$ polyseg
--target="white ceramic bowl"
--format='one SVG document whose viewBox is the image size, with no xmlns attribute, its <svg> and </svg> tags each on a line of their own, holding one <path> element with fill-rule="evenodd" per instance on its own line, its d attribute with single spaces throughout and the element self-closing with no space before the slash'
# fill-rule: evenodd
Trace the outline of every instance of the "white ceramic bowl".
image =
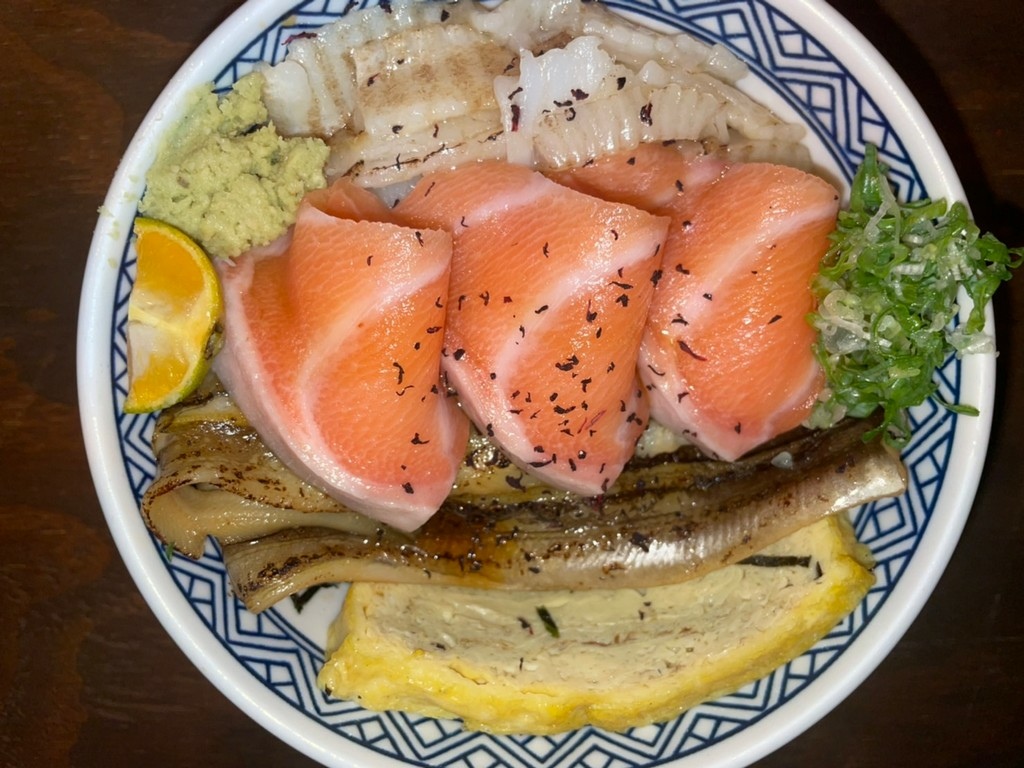
<svg viewBox="0 0 1024 768">
<path fill-rule="evenodd" d="M 960 417 L 929 404 L 913 410 L 914 438 L 904 453 L 911 485 L 905 496 L 864 507 L 855 515 L 856 529 L 878 558 L 877 583 L 861 606 L 808 653 L 737 693 L 693 709 L 673 722 L 614 735 L 589 728 L 555 737 L 511 738 L 467 733 L 455 722 L 367 712 L 352 704 L 327 699 L 314 687 L 327 625 L 339 606 L 336 590 L 322 591 L 299 615 L 286 603 L 257 617 L 246 612 L 231 595 L 218 552 L 212 545 L 198 563 L 177 556 L 169 563 L 139 517 L 138 502 L 155 469 L 149 442 L 153 417 L 124 415 L 126 306 L 135 268 L 128 236 L 147 170 L 162 132 L 178 117 L 188 91 L 206 81 L 225 88 L 258 61 L 279 61 L 288 37 L 339 18 L 348 0 L 252 0 L 243 5 L 193 55 L 160 96 L 132 142 L 113 181 L 94 235 L 83 287 L 78 344 L 78 372 L 83 429 L 96 488 L 116 544 L 138 587 L 164 626 L 199 669 L 238 706 L 279 737 L 323 764 L 346 766 L 446 765 L 531 766 L 737 766 L 749 764 L 802 732 L 832 708 L 876 667 L 914 619 L 946 565 L 971 507 L 987 445 L 994 378 L 992 355 L 949 361 L 940 373 L 942 396 L 979 406 L 983 417 Z M 889 66 L 855 29 L 819 0 L 638 0 L 609 3 L 653 27 L 682 29 L 708 41 L 722 41 L 749 63 L 751 74 L 741 85 L 787 118 L 805 121 L 814 160 L 835 179 L 848 183 L 868 141 L 879 145 L 902 198 L 964 196 L 945 150 L 914 99 Z"/>
</svg>

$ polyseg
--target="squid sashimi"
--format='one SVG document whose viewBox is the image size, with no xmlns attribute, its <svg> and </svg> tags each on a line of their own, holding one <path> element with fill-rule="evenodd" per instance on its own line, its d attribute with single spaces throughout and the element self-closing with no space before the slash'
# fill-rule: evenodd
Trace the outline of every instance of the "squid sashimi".
<svg viewBox="0 0 1024 768">
<path fill-rule="evenodd" d="M 417 226 L 442 228 L 452 232 L 454 248 L 443 369 L 467 413 L 522 469 L 557 487 L 586 495 L 602 494 L 618 476 L 648 421 L 649 407 L 636 374 L 637 355 L 650 302 L 659 275 L 660 253 L 668 221 L 632 207 L 610 203 L 571 190 L 527 169 L 494 160 L 426 176 L 395 209 L 396 214 Z"/>
<path fill-rule="evenodd" d="M 735 459 L 775 436 L 799 425 L 807 416 L 825 381 L 812 350 L 815 336 L 805 317 L 815 306 L 808 286 L 828 246 L 828 235 L 835 225 L 839 199 L 837 191 L 821 178 L 790 167 L 760 163 L 727 165 L 713 158 L 687 157 L 672 147 L 645 146 L 557 176 L 560 182 L 609 199 L 624 200 L 672 218 L 663 258 L 663 275 L 655 292 L 640 353 L 640 374 L 651 397 L 652 418 L 686 436 L 710 453 L 727 460 Z"/>
<path fill-rule="evenodd" d="M 225 346 L 214 364 L 218 375 L 271 450 L 295 472 L 353 509 L 404 530 L 413 530 L 435 512 L 449 493 L 468 438 L 469 423 L 440 385 L 440 363 L 451 257 L 451 237 L 444 232 L 388 224 L 389 211 L 373 194 L 342 182 L 310 195 L 301 204 L 292 233 L 274 244 L 220 265 L 225 304 Z"/>
</svg>

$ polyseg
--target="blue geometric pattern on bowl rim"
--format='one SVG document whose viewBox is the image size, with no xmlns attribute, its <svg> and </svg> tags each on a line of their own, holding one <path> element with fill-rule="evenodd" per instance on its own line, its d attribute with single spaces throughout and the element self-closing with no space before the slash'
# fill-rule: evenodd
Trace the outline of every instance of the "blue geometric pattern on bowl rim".
<svg viewBox="0 0 1024 768">
<path fill-rule="evenodd" d="M 855 611 L 807 653 L 736 693 L 693 708 L 675 720 L 618 734 L 591 728 L 548 737 L 498 737 L 464 731 L 458 723 L 397 713 L 371 713 L 351 703 L 326 698 L 314 684 L 323 657 L 322 638 L 309 639 L 275 608 L 254 617 L 233 598 L 217 547 L 210 542 L 201 561 L 175 556 L 166 566 L 197 615 L 215 636 L 268 690 L 328 729 L 360 745 L 410 765 L 558 767 L 584 765 L 596 768 L 655 766 L 689 755 L 726 739 L 788 703 L 847 650 L 878 613 L 914 555 L 941 492 L 957 423 L 956 415 L 929 402 L 911 412 L 914 436 L 904 453 L 911 489 L 903 496 L 866 505 L 853 515 L 856 531 L 877 557 L 876 584 Z M 721 42 L 746 61 L 751 70 L 801 114 L 849 182 L 868 142 L 878 145 L 898 194 L 909 201 L 927 195 L 915 166 L 885 115 L 851 73 L 798 24 L 763 0 L 684 1 L 638 0 L 607 4 L 671 26 L 710 43 Z M 150 446 L 154 416 L 122 414 L 127 381 L 126 342 L 127 302 L 134 276 L 134 254 L 126 237 L 112 314 L 112 388 L 125 471 L 138 501 L 155 473 L 155 462 Z M 315 0 L 298 4 L 249 44 L 223 70 L 214 85 L 223 90 L 258 62 L 276 62 L 283 56 L 289 37 L 337 20 L 351 3 L 346 0 Z M 962 364 L 952 357 L 938 373 L 939 395 L 949 402 L 958 402 Z M 162 553 L 162 546 L 154 537 L 152 546 Z"/>
</svg>

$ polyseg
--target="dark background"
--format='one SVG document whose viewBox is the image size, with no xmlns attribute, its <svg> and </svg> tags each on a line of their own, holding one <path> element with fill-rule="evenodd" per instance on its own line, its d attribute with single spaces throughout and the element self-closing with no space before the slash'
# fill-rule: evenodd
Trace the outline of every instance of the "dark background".
<svg viewBox="0 0 1024 768">
<path fill-rule="evenodd" d="M 75 383 L 75 330 L 82 273 L 98 207 L 125 147 L 154 99 L 188 54 L 237 4 L 228 0 L 180 0 L 161 3 L 126 0 L 4 0 L 0 5 L 0 470 L 0 766 L 307 765 L 311 762 L 262 729 L 236 708 L 194 669 L 159 625 L 131 582 L 106 529 L 88 471 L 79 424 Z M 858 690 L 809 731 L 758 764 L 762 768 L 789 766 L 1024 766 L 1024 592 L 1021 573 L 1024 436 L 1024 276 L 1019 275 L 997 296 L 995 308 L 1001 353 L 991 447 L 979 494 L 959 547 L 929 603 L 891 655 Z M 954 161 L 979 224 L 1012 244 L 1024 245 L 1024 103 L 1021 64 L 1022 9 L 1017 0 L 840 0 L 834 3 L 888 58 L 930 115 Z"/>
</svg>

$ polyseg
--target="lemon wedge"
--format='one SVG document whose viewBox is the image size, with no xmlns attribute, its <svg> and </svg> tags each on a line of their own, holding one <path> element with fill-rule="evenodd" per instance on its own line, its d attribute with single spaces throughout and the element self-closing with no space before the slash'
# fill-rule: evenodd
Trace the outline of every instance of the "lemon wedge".
<svg viewBox="0 0 1024 768">
<path fill-rule="evenodd" d="M 566 592 L 520 592 L 364 582 L 350 586 L 342 612 L 329 632 L 329 647 L 336 647 L 319 674 L 319 686 L 335 697 L 354 700 L 370 710 L 396 709 L 434 717 L 461 718 L 468 728 L 500 733 L 549 734 L 592 725 L 615 731 L 671 719 L 694 705 L 735 691 L 806 651 L 859 603 L 874 582 L 869 551 L 857 541 L 845 516 L 831 516 L 795 533 L 742 564 L 731 565 L 689 582 L 655 588 Z"/>
<path fill-rule="evenodd" d="M 197 387 L 205 375 L 220 343 L 222 304 L 219 282 L 211 261 L 199 245 L 183 232 L 168 224 L 150 218 L 138 218 L 135 222 L 137 273 L 128 304 L 127 344 L 129 384 L 124 410 L 129 413 L 143 413 L 163 409 L 179 401 Z"/>
</svg>

